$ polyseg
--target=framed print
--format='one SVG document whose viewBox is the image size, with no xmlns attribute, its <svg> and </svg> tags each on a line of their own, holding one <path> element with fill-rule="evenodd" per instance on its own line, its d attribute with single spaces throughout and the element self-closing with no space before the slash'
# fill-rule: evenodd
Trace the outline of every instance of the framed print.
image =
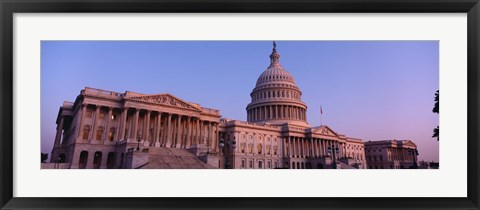
<svg viewBox="0 0 480 210">
<path fill-rule="evenodd" d="M 1 209 L 50 209 L 54 208 L 117 209 L 194 209 L 198 208 L 245 209 L 287 208 L 292 209 L 355 209 L 386 208 L 409 209 L 478 209 L 478 31 L 478 1 L 336 1 L 261 1 L 251 2 L 193 1 L 173 2 L 160 0 L 143 2 L 117 1 L 68 2 L 60 1 L 2 1 L 2 16 L 1 155 Z"/>
</svg>

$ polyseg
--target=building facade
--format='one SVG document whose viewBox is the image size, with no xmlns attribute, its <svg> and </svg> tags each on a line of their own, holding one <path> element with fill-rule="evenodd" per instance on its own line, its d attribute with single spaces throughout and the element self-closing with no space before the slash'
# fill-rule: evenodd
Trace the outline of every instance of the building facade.
<svg viewBox="0 0 480 210">
<path fill-rule="evenodd" d="M 185 101 L 170 94 L 144 94 L 127 91 L 122 93 L 85 87 L 73 102 L 65 102 L 60 108 L 57 119 L 57 130 L 50 162 L 66 164 L 68 168 L 215 168 L 260 169 L 288 168 L 293 169 L 314 169 L 331 168 L 358 169 L 367 168 L 366 145 L 361 139 L 348 137 L 335 131 L 328 126 L 309 126 L 306 114 L 307 106 L 302 100 L 302 94 L 293 77 L 280 63 L 280 56 L 274 43 L 269 66 L 259 77 L 250 95 L 252 100 L 246 107 L 247 117 L 246 121 L 222 118 L 219 110 L 203 107 L 199 104 Z"/>
<path fill-rule="evenodd" d="M 401 169 L 418 168 L 417 163 L 417 158 L 418 152 L 416 144 L 409 140 L 385 140 L 381 141 L 371 141 L 365 142 L 365 151 L 367 160 L 367 164 L 369 169 Z"/>
</svg>

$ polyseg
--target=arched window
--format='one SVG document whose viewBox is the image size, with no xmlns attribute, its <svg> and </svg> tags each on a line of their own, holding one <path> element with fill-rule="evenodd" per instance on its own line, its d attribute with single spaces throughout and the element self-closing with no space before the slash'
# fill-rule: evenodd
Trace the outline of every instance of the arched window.
<svg viewBox="0 0 480 210">
<path fill-rule="evenodd" d="M 100 126 L 97 128 L 96 135 L 96 140 L 101 140 L 102 138 L 103 133 L 104 129 L 102 126 Z"/>
<path fill-rule="evenodd" d="M 116 156 L 114 152 L 109 152 L 107 158 L 107 168 L 109 169 L 113 169 L 115 165 L 115 156 Z"/>
<path fill-rule="evenodd" d="M 111 127 L 113 128 L 110 128 L 110 130 L 108 136 L 109 141 L 113 141 L 114 139 L 115 132 L 115 128 Z"/>
<path fill-rule="evenodd" d="M 262 144 L 258 144 L 257 146 L 257 150 L 258 154 L 262 154 Z"/>
<path fill-rule="evenodd" d="M 98 169 L 100 168 L 102 156 L 102 152 L 97 151 L 96 153 L 95 151 L 93 162 L 93 168 Z"/>
<path fill-rule="evenodd" d="M 85 125 L 83 129 L 83 139 L 86 139 L 84 140 L 88 139 L 90 131 L 90 127 L 89 125 Z"/>
<path fill-rule="evenodd" d="M 85 169 L 87 164 L 88 158 L 88 153 L 87 151 L 83 151 L 80 153 L 79 164 L 79 168 L 81 169 Z"/>
</svg>

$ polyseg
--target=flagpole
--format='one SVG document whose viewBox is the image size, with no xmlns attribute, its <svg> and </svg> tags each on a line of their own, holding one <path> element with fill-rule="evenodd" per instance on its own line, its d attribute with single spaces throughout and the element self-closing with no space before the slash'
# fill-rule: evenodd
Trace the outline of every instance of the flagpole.
<svg viewBox="0 0 480 210">
<path fill-rule="evenodd" d="M 321 105 L 320 108 L 320 122 L 321 122 L 320 126 L 323 126 L 323 110 Z"/>
</svg>

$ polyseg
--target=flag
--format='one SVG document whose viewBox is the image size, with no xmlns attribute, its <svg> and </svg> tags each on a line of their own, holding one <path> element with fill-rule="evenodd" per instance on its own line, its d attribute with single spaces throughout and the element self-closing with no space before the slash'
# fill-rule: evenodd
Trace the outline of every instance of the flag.
<svg viewBox="0 0 480 210">
<path fill-rule="evenodd" d="M 320 113 L 323 114 L 322 106 L 320 106 Z"/>
</svg>

